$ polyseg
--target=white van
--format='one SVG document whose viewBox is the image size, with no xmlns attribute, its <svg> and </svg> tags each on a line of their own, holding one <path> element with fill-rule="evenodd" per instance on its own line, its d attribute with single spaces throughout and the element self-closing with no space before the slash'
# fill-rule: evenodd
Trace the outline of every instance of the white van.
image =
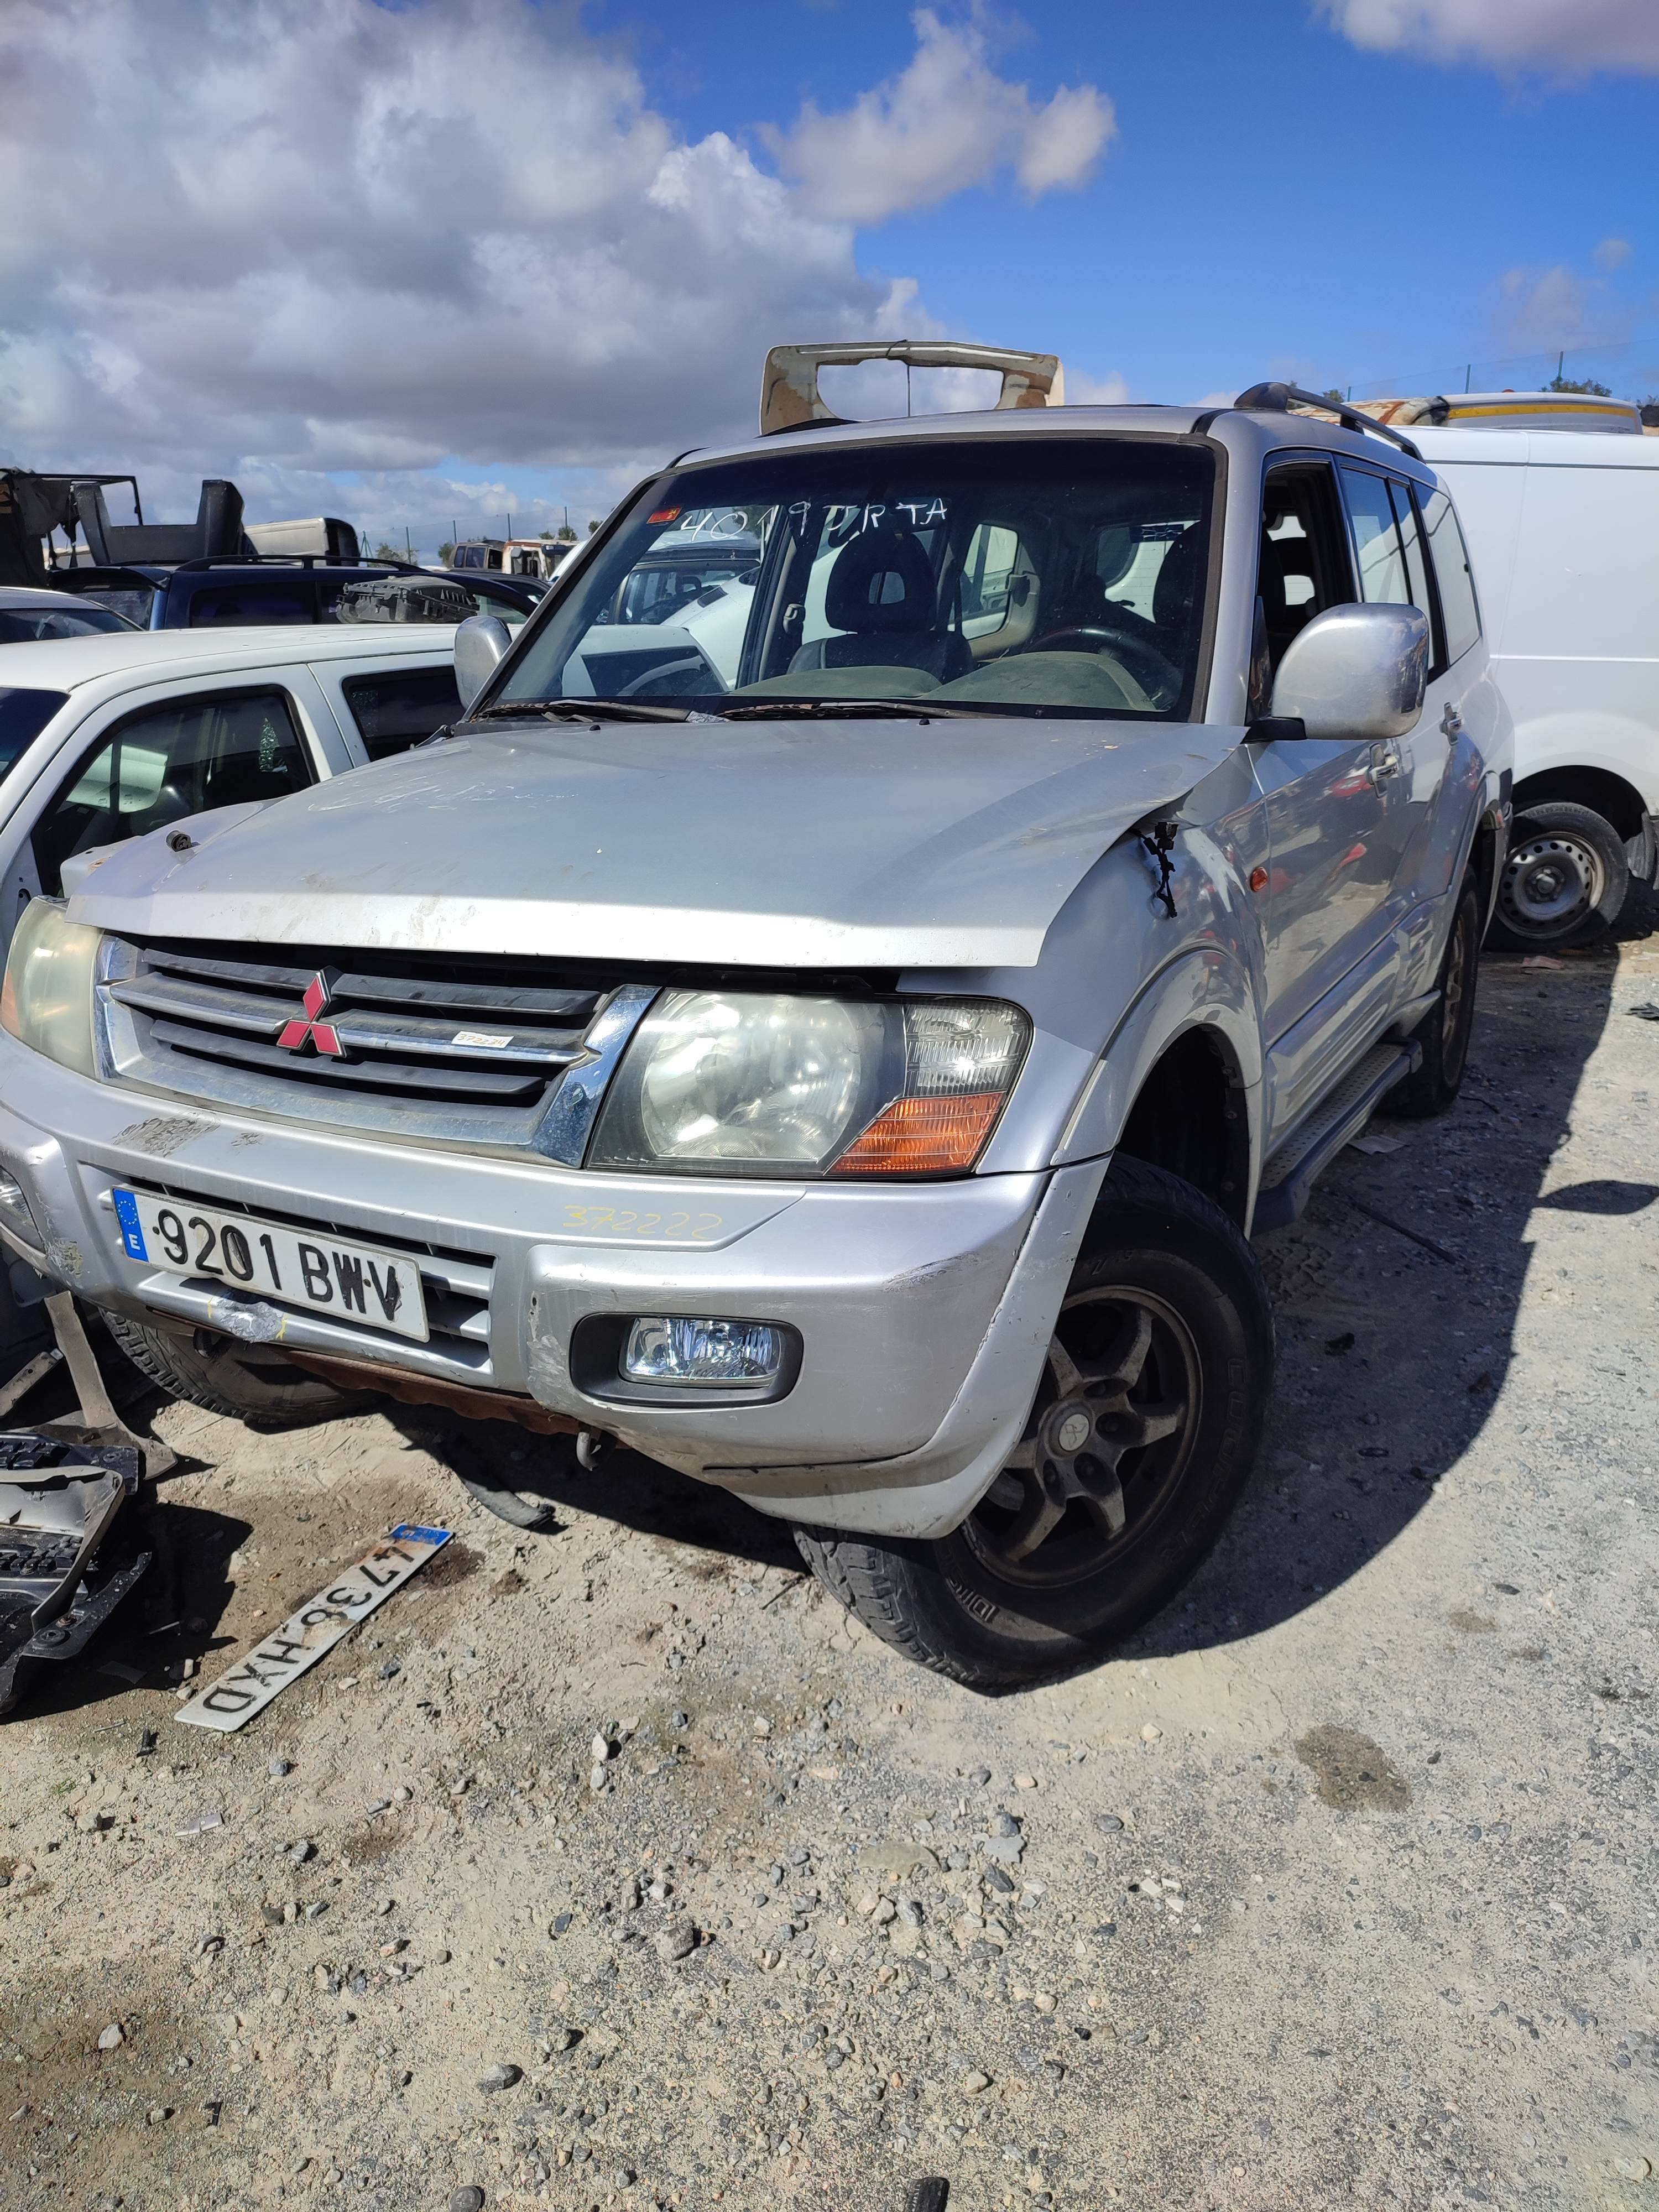
<svg viewBox="0 0 1659 2212">
<path fill-rule="evenodd" d="M 1600 429 L 1529 429 L 1411 422 L 1409 434 L 1453 495 L 1468 537 L 1492 664 L 1515 720 L 1515 822 L 1489 942 L 1532 952 L 1588 940 L 1617 920 L 1632 879 L 1652 884 L 1659 873 L 1659 438 L 1638 434 Z"/>
</svg>

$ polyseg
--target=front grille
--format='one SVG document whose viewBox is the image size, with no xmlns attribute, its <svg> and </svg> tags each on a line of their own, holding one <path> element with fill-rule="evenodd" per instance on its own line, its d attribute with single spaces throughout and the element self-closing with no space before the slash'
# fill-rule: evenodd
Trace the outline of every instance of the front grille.
<svg viewBox="0 0 1659 2212">
<path fill-rule="evenodd" d="M 532 1146 L 567 1073 L 606 1057 L 590 1036 L 617 994 L 608 978 L 549 981 L 544 963 L 509 958 L 435 958 L 403 951 L 319 951 L 123 941 L 114 945 L 102 985 L 106 1036 L 115 1072 L 186 1096 L 404 1135 L 516 1149 Z"/>
</svg>

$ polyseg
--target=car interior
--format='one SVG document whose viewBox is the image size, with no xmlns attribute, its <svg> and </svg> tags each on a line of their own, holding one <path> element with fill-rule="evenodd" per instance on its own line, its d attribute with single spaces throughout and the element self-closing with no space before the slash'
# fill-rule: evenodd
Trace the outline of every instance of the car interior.
<svg viewBox="0 0 1659 2212">
<path fill-rule="evenodd" d="M 605 696 L 621 665 L 607 624 L 657 625 L 662 640 L 654 659 L 629 660 L 629 697 L 871 699 L 933 696 L 966 707 L 1167 716 L 1187 712 L 1196 673 L 1206 594 L 1213 462 L 1196 449 L 1123 441 L 1090 446 L 960 447 L 905 465 L 929 477 L 848 483 L 847 460 L 821 459 L 799 496 L 780 495 L 775 465 L 746 482 L 731 469 L 732 504 L 668 506 L 627 531 L 562 608 L 515 673 L 514 696 Z M 714 547 L 740 526 L 759 544 L 756 566 L 726 586 L 747 591 L 746 624 L 723 665 L 702 647 L 690 598 L 667 588 L 665 538 L 678 549 L 701 531 Z"/>
<path fill-rule="evenodd" d="M 74 854 L 135 837 L 206 810 L 279 797 L 313 780 L 284 694 L 268 690 L 178 700 L 130 716 L 84 757 L 34 827 L 32 842 L 42 889 L 54 896 L 61 890 L 63 862 Z"/>
</svg>

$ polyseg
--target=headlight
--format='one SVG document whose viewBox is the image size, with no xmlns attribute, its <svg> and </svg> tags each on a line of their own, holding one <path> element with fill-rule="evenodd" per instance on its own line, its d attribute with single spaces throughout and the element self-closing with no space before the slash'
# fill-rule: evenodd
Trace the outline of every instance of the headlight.
<svg viewBox="0 0 1659 2212">
<path fill-rule="evenodd" d="M 13 936 L 0 998 L 0 1025 L 26 1045 L 82 1075 L 95 1073 L 93 1036 L 94 965 L 101 935 L 96 929 L 67 922 L 64 902 L 37 897 L 22 911 Z"/>
<path fill-rule="evenodd" d="M 674 991 L 665 994 L 634 1038 L 605 1104 L 588 1163 L 592 1167 L 794 1176 L 938 1174 L 966 1170 L 979 1155 L 1013 1084 L 1029 1039 L 1030 1022 L 1018 1007 L 986 1000 L 869 1002 L 780 994 Z"/>
</svg>

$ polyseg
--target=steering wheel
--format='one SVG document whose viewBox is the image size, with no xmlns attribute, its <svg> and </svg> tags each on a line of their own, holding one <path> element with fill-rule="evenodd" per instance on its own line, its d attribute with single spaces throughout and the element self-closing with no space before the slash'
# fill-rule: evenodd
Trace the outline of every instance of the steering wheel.
<svg viewBox="0 0 1659 2212">
<path fill-rule="evenodd" d="M 1128 618 L 1123 625 L 1100 623 L 1061 627 L 1033 641 L 1024 649 L 1031 652 L 1104 648 L 1121 661 L 1154 703 L 1162 706 L 1176 695 L 1181 686 L 1181 672 L 1152 641 L 1137 634 L 1139 629 L 1152 627 L 1126 610 Z"/>
</svg>

